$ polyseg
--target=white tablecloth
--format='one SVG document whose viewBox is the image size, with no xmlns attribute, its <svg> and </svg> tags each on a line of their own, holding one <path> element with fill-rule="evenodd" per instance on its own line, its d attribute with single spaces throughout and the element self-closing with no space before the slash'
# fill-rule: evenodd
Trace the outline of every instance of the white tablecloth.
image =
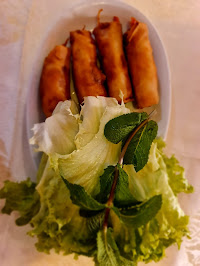
<svg viewBox="0 0 200 266">
<path fill-rule="evenodd" d="M 200 265 L 200 176 L 200 120 L 199 116 L 200 88 L 200 51 L 199 47 L 200 39 L 200 0 L 168 0 L 164 1 L 154 0 L 125 0 L 130 4 L 137 8 L 154 23 L 164 43 L 169 59 L 172 82 L 172 108 L 170 124 L 167 139 L 167 152 L 170 154 L 174 153 L 184 167 L 189 181 L 195 187 L 195 192 L 190 195 L 180 195 L 181 204 L 185 212 L 191 216 L 190 225 L 192 240 L 185 239 L 179 252 L 176 247 L 170 247 L 167 251 L 166 258 L 155 265 L 194 266 Z M 28 158 L 24 159 L 24 150 L 28 149 L 28 143 L 24 143 L 25 136 L 24 129 L 24 118 L 27 95 L 21 84 L 26 82 L 26 73 L 29 69 L 24 69 L 23 60 L 27 52 L 24 48 L 24 42 L 26 41 L 27 31 L 31 31 L 30 25 L 34 25 L 33 18 L 42 21 L 48 16 L 48 12 L 41 17 L 37 7 L 45 9 L 46 0 L 1 0 L 0 7 L 0 56 L 1 60 L 0 69 L 0 104 L 1 108 L 0 117 L 0 187 L 5 179 L 21 180 L 27 177 L 31 170 L 27 165 Z M 78 261 L 74 261 L 71 256 L 65 257 L 54 254 L 48 255 L 38 253 L 34 247 L 35 240 L 26 235 L 28 227 L 16 227 L 14 223 L 15 215 L 8 216 L 0 214 L 0 266 L 8 266 L 85 265 L 94 265 L 88 258 L 80 257 Z M 37 45 L 37 36 L 34 36 L 32 46 Z M 48 0 L 48 6 L 53 5 L 54 0 Z M 59 10 L 59 5 L 64 0 L 56 0 Z M 65 0 L 65 5 L 70 5 L 71 1 Z M 0 206 L 4 206 L 2 200 Z"/>
</svg>

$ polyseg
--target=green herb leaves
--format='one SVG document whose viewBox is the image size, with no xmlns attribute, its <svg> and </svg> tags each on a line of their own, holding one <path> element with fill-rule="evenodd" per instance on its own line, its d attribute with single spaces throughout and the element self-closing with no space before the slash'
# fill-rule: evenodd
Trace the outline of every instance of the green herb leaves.
<svg viewBox="0 0 200 266">
<path fill-rule="evenodd" d="M 135 135 L 131 141 L 128 147 L 124 157 L 124 164 L 133 164 L 136 171 L 137 172 L 143 168 L 146 164 L 148 160 L 148 157 L 151 145 L 157 134 L 158 127 L 156 122 L 154 121 L 150 121 L 142 127 Z"/>
<path fill-rule="evenodd" d="M 131 193 L 129 189 L 128 176 L 126 173 L 118 163 L 117 166 L 109 166 L 105 169 L 103 174 L 100 178 L 100 192 L 97 196 L 96 198 L 99 202 L 104 203 L 106 203 L 110 194 L 111 189 L 114 179 L 115 171 L 118 171 L 118 177 L 115 191 L 114 200 L 114 205 L 118 207 L 123 207 L 130 206 L 136 202 L 136 200 Z"/>
<path fill-rule="evenodd" d="M 76 116 L 76 126 L 71 129 L 71 142 L 75 142 L 77 150 L 68 155 L 69 151 L 62 155 L 53 152 L 48 156 L 44 155 L 38 172 L 37 185 L 28 180 L 19 183 L 5 182 L 4 188 L 0 189 L 0 198 L 4 198 L 5 206 L 1 211 L 8 214 L 14 211 L 18 211 L 19 217 L 16 222 L 19 226 L 30 222 L 32 229 L 28 234 L 37 238 L 36 248 L 40 251 L 48 253 L 53 249 L 59 253 L 92 256 L 97 266 L 102 265 L 120 265 L 132 266 L 141 261 L 147 263 L 152 260 L 159 261 L 163 256 L 167 247 L 174 243 L 180 245 L 183 237 L 188 235 L 188 218 L 181 209 L 176 195 L 181 192 L 191 192 L 192 188 L 188 183 L 185 177 L 184 170 L 174 157 L 169 158 L 162 152 L 163 141 L 157 139 L 150 145 L 157 129 L 155 122 L 149 121 L 147 114 L 130 114 L 113 119 L 105 126 L 108 120 L 130 111 L 123 105 L 117 105 L 113 98 L 95 97 L 85 98 L 84 111 L 80 113 L 83 118 L 80 125 Z M 70 142 L 54 134 L 54 143 Z M 43 137 L 43 146 L 49 143 L 48 134 Z M 66 136 L 69 127 L 65 127 L 61 132 Z M 115 145 L 107 140 L 114 142 L 121 142 Z M 67 125 L 71 121 L 67 117 Z M 77 126 L 80 130 L 77 135 Z M 55 152 L 58 146 L 54 145 Z M 149 162 L 144 166 L 148 159 L 149 155 Z M 150 147 L 150 155 L 147 154 Z M 62 173 L 64 180 L 60 177 Z M 121 147 L 122 151 L 119 157 Z"/>
<path fill-rule="evenodd" d="M 105 208 L 105 205 L 100 203 L 90 196 L 85 190 L 82 186 L 68 182 L 65 178 L 62 177 L 62 178 L 70 192 L 70 197 L 73 203 L 78 206 L 85 210 L 94 211 L 96 211 L 101 210 Z"/>
<path fill-rule="evenodd" d="M 100 193 L 94 198 L 86 192 L 84 188 L 79 185 L 69 183 L 63 176 L 62 178 L 70 192 L 70 197 L 73 203 L 80 207 L 80 215 L 88 219 L 88 226 L 93 232 L 97 232 L 97 257 L 98 265 L 102 266 L 107 265 L 119 266 L 124 265 L 133 265 L 133 262 L 121 256 L 110 227 L 109 215 L 111 210 L 118 216 L 119 220 L 123 223 L 125 227 L 129 227 L 135 229 L 148 223 L 157 213 L 160 209 L 162 204 L 162 195 L 157 195 L 141 203 L 136 200 L 130 191 L 129 186 L 128 175 L 123 169 L 123 164 L 133 164 L 136 172 L 140 170 L 144 167 L 148 160 L 149 153 L 152 142 L 156 136 L 158 127 L 155 121 L 148 121 L 148 115 L 145 113 L 130 113 L 118 117 L 111 120 L 105 125 L 104 134 L 108 140 L 116 144 L 122 141 L 123 146 L 117 166 L 109 166 L 105 169 L 103 174 L 100 178 Z"/>
<path fill-rule="evenodd" d="M 114 201 L 114 205 L 118 207 L 128 207 L 134 205 L 137 201 L 133 196 L 130 191 L 129 188 L 128 176 L 127 174 L 119 164 L 117 165 L 118 175 L 117 185 L 116 187 Z"/>
<path fill-rule="evenodd" d="M 155 138 L 157 134 L 158 127 L 156 121 L 148 121 L 148 115 L 145 113 L 132 113 L 128 114 L 122 115 L 109 121 L 105 126 L 104 134 L 106 138 L 110 141 L 114 143 L 123 142 L 123 147 L 124 151 L 122 152 L 123 160 L 123 164 L 133 164 L 136 172 L 142 169 L 146 164 L 148 160 L 149 151 L 152 143 Z"/>
<path fill-rule="evenodd" d="M 108 199 L 111 189 L 114 177 L 115 167 L 116 166 L 108 166 L 105 170 L 104 168 L 104 172 L 102 176 L 100 176 L 100 192 L 97 196 L 96 198 L 99 202 L 106 203 Z"/>
<path fill-rule="evenodd" d="M 148 115 L 145 113 L 138 113 L 134 112 L 136 113 L 131 113 L 122 115 L 111 120 L 105 125 L 104 134 L 107 139 L 111 142 L 116 144 L 120 142 L 122 140 L 127 137 L 129 133 L 133 131 L 133 129 L 137 126 L 143 121 L 148 118 Z"/>
<path fill-rule="evenodd" d="M 109 228 L 105 231 L 102 230 L 98 232 L 97 237 L 97 257 L 98 265 L 101 266 L 132 266 L 137 265 L 132 261 L 130 261 L 120 255 L 120 253 L 114 238 L 113 235 L 113 233 L 111 228 Z"/>
<path fill-rule="evenodd" d="M 103 266 L 108 265 L 116 266 L 121 265 L 120 262 L 120 254 L 118 248 L 112 235 L 112 232 L 110 228 L 109 228 L 105 234 L 103 230 L 100 230 L 97 235 L 97 259 L 99 263 L 99 266 Z"/>
<path fill-rule="evenodd" d="M 106 186 L 102 186 L 99 194 L 95 199 L 85 191 L 85 189 L 79 185 L 69 183 L 66 179 L 62 177 L 62 178 L 70 192 L 70 197 L 73 203 L 81 208 L 80 211 L 81 216 L 89 218 L 94 222 L 96 218 L 103 216 L 101 211 L 108 209 L 112 209 L 119 218 L 126 226 L 130 226 L 133 228 L 137 228 L 149 222 L 157 213 L 160 209 L 162 204 L 162 199 L 161 195 L 157 195 L 142 203 L 136 201 L 130 191 L 128 181 L 128 176 L 121 166 L 117 165 L 113 170 L 110 165 L 101 177 L 101 184 L 105 178 L 107 173 L 112 186 L 114 172 L 118 171 L 118 179 L 115 192 L 114 199 L 114 206 L 106 203 L 104 204 L 96 200 L 102 199 L 104 200 L 110 196 L 105 194 L 109 193 L 110 183 Z M 103 192 L 105 196 L 107 196 L 103 199 Z M 99 225 L 103 223 L 98 222 Z"/>
<path fill-rule="evenodd" d="M 148 200 L 132 207 L 127 209 L 118 210 L 117 208 L 113 208 L 114 212 L 116 213 L 119 218 L 125 225 L 130 226 L 133 228 L 137 228 L 148 223 L 152 218 L 154 218 L 157 213 L 160 209 L 162 204 L 162 196 L 160 195 L 156 195 Z"/>
</svg>

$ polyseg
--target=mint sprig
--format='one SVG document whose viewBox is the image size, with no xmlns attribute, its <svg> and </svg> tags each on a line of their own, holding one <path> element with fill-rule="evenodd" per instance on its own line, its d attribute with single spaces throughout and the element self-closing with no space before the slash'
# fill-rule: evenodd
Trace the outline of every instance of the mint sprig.
<svg viewBox="0 0 200 266">
<path fill-rule="evenodd" d="M 97 232 L 97 257 L 98 265 L 134 265 L 134 263 L 121 256 L 114 238 L 112 230 L 110 227 L 109 215 L 111 210 L 115 213 L 123 224 L 128 227 L 137 228 L 148 223 L 157 213 L 160 209 L 162 204 L 162 195 L 157 195 L 141 203 L 136 200 L 129 189 L 129 178 L 127 174 L 123 169 L 123 164 L 133 164 L 136 172 L 140 170 L 144 167 L 148 160 L 149 153 L 152 142 L 156 136 L 158 127 L 156 122 L 149 120 L 150 116 L 145 113 L 131 113 L 120 116 L 109 121 L 105 126 L 104 134 L 107 139 L 114 143 L 118 143 L 122 140 L 123 147 L 116 166 L 109 166 L 105 169 L 103 174 L 100 178 L 100 193 L 94 198 L 89 194 L 85 190 L 82 186 L 68 182 L 63 176 L 62 179 L 69 190 L 72 202 L 80 207 L 80 215 L 84 217 L 88 220 L 88 227 L 93 233 Z"/>
<path fill-rule="evenodd" d="M 111 266 L 136 266 L 135 262 L 129 260 L 121 256 L 118 248 L 114 238 L 112 229 L 110 228 L 109 227 L 107 231 L 100 230 L 97 235 L 97 257 L 98 265 L 101 266 L 106 266 L 104 265 Z"/>
</svg>

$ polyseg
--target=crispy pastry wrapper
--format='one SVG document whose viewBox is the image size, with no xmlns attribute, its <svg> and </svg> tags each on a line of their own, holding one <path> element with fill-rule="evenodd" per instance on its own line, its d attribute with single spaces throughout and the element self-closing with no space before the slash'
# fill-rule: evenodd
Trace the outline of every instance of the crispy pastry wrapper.
<svg viewBox="0 0 200 266">
<path fill-rule="evenodd" d="M 64 101 L 70 98 L 70 57 L 71 49 L 62 45 L 57 45 L 49 54 L 45 59 L 44 63 L 41 77 L 40 82 L 40 89 L 41 99 L 43 111 L 48 118 L 52 113 L 59 101 Z"/>
<path fill-rule="evenodd" d="M 121 95 L 123 95 L 123 100 L 125 103 L 133 100 L 133 95 L 132 88 L 128 72 L 128 68 L 123 48 L 123 43 L 122 26 L 118 18 L 114 17 L 112 22 L 100 23 L 98 17 L 98 23 L 97 27 L 93 31 L 100 54 L 101 59 L 103 68 L 106 78 L 108 89 L 109 96 L 116 98 L 121 103 Z"/>
<path fill-rule="evenodd" d="M 95 43 L 92 37 L 90 32 L 84 29 L 82 30 L 77 30 L 70 33 L 70 41 L 72 49 L 72 59 L 73 79 L 75 87 L 79 102 L 82 103 L 84 99 L 84 97 L 89 96 L 107 96 L 106 90 L 103 84 L 105 80 L 105 76 L 97 66 L 97 53 Z"/>
<path fill-rule="evenodd" d="M 138 107 L 143 108 L 151 106 L 155 104 L 158 104 L 159 100 L 158 87 L 158 82 L 156 66 L 154 61 L 152 48 L 149 40 L 148 33 L 148 29 L 146 24 L 139 22 L 132 18 L 130 24 L 130 28 L 124 35 L 124 41 L 129 70 L 131 78 Z"/>
</svg>

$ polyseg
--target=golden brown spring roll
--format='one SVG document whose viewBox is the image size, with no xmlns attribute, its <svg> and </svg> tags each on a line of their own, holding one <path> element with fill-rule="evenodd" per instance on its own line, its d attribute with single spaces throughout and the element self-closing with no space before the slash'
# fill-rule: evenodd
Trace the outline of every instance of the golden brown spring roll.
<svg viewBox="0 0 200 266">
<path fill-rule="evenodd" d="M 148 30 L 147 26 L 143 23 L 139 22 L 132 18 L 131 23 L 130 29 L 124 34 L 124 39 L 125 47 L 128 63 L 129 70 L 131 77 L 137 104 L 139 108 L 143 108 L 151 106 L 158 103 L 159 101 L 158 89 L 157 72 L 153 56 L 152 48 L 149 39 L 148 34 Z"/>
<path fill-rule="evenodd" d="M 121 92 L 123 95 L 123 99 L 125 103 L 133 100 L 132 88 L 128 72 L 128 68 L 123 49 L 123 42 L 122 27 L 117 17 L 114 17 L 112 22 L 101 23 L 99 22 L 97 27 L 95 28 L 93 32 L 96 39 L 97 46 L 99 50 L 104 72 L 106 76 L 109 96 L 116 98 L 121 103 Z"/>
<path fill-rule="evenodd" d="M 72 56 L 73 74 L 73 78 L 75 87 L 79 102 L 82 103 L 85 96 L 107 96 L 106 90 L 103 84 L 105 80 L 105 76 L 97 66 L 97 55 L 95 43 L 89 31 L 82 29 L 84 30 L 79 30 L 70 32 L 70 40 L 72 48 Z"/>
<path fill-rule="evenodd" d="M 43 111 L 48 118 L 52 113 L 58 102 L 70 99 L 70 48 L 66 47 L 63 45 L 58 45 L 53 49 L 45 59 L 44 63 L 41 77 L 40 82 L 40 91 Z"/>
</svg>

